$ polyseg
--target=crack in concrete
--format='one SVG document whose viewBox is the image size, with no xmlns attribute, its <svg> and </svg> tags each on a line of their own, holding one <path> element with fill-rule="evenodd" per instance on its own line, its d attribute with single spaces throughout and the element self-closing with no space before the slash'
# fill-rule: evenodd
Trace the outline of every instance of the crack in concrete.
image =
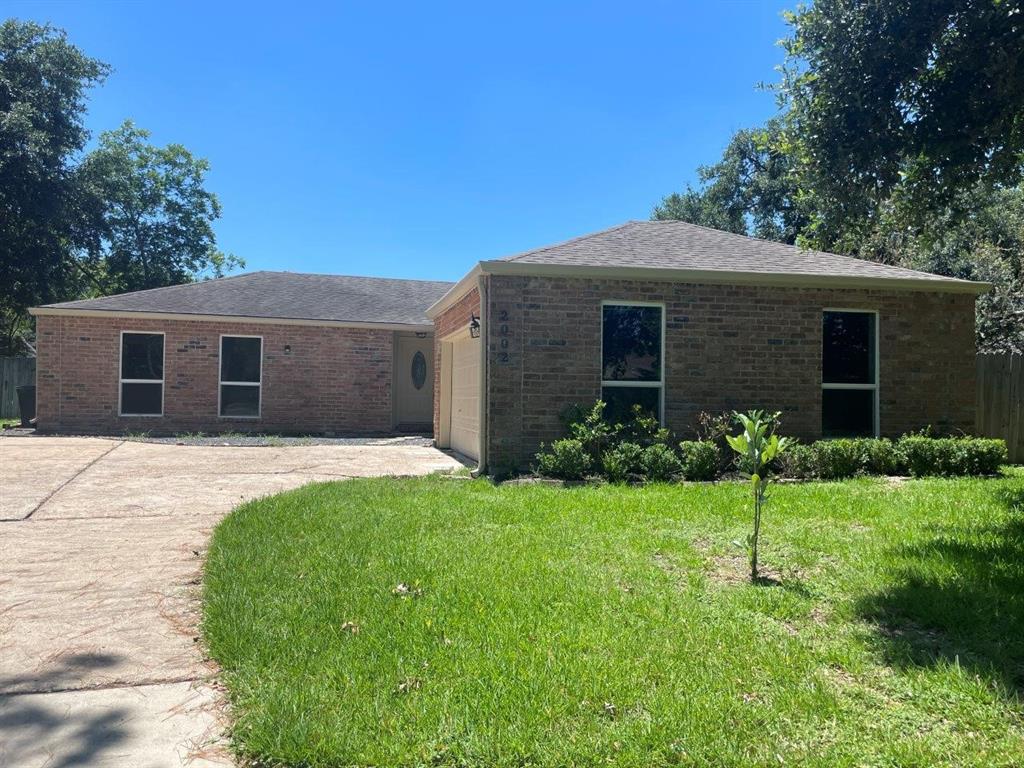
<svg viewBox="0 0 1024 768">
<path fill-rule="evenodd" d="M 43 506 L 68 485 L 127 441 L 122 440 L 90 461 L 83 467 L 68 478 L 48 494 L 32 509 L 25 515 L 19 518 L 0 518 L 0 522 L 21 522 L 29 519 Z"/>
<path fill-rule="evenodd" d="M 209 682 L 209 678 L 193 676 L 179 676 L 160 679 L 133 682 L 129 681 L 121 681 L 89 686 L 74 686 L 6 691 L 0 690 L 0 698 L 34 695 L 60 694 L 82 692 L 89 692 L 135 688 L 154 687 L 191 682 Z"/>
</svg>

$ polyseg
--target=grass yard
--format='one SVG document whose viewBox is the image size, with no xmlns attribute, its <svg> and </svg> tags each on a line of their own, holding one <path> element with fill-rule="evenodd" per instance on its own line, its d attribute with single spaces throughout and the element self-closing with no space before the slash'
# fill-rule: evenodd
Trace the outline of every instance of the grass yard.
<svg viewBox="0 0 1024 768">
<path fill-rule="evenodd" d="M 998 479 L 888 481 L 880 479 L 778 486 L 766 511 L 762 556 L 777 585 L 747 584 L 745 554 L 732 542 L 744 540 L 750 515 L 746 487 L 736 484 L 629 487 L 493 486 L 484 481 L 442 479 L 362 480 L 315 485 L 241 506 L 214 533 L 206 568 L 203 630 L 233 703 L 234 743 L 241 754 L 263 765 L 734 766 L 1021 766 L 1024 753 L 1024 471 L 1015 468 Z"/>
</svg>

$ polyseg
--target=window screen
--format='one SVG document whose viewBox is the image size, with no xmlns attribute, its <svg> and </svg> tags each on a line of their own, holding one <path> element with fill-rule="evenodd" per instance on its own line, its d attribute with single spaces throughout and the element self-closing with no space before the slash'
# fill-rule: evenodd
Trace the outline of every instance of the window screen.
<svg viewBox="0 0 1024 768">
<path fill-rule="evenodd" d="M 822 435 L 827 438 L 867 436 L 876 436 L 878 425 L 877 316 L 874 312 L 829 310 L 823 313 L 822 340 Z"/>
<path fill-rule="evenodd" d="M 262 339 L 258 337 L 241 337 L 223 336 L 221 340 L 220 375 L 220 406 L 219 415 L 223 417 L 255 418 L 260 416 Z"/>
<path fill-rule="evenodd" d="M 164 335 L 159 333 L 146 333 L 124 332 L 121 336 L 120 375 L 119 379 L 120 393 L 120 416 L 161 416 L 163 411 Z"/>
<path fill-rule="evenodd" d="M 602 307 L 602 397 L 607 405 L 606 414 L 610 420 L 627 421 L 634 405 L 639 405 L 647 412 L 661 419 L 661 399 L 663 383 L 662 343 L 663 325 L 662 318 L 663 308 L 659 306 L 608 304 Z"/>
</svg>

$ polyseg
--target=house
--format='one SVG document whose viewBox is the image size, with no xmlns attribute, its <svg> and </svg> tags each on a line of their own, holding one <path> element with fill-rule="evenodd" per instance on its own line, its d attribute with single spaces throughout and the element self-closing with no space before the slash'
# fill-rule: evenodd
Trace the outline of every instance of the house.
<svg viewBox="0 0 1024 768">
<path fill-rule="evenodd" d="M 605 399 L 613 417 L 639 404 L 680 435 L 692 432 L 699 413 L 758 407 L 781 411 L 786 433 L 806 439 L 844 435 L 895 435 L 925 427 L 969 431 L 974 425 L 974 301 L 991 286 L 738 236 L 681 222 L 634 221 L 559 244 L 476 265 L 456 284 L 267 272 L 38 308 L 38 426 L 42 431 L 240 430 L 358 434 L 413 429 L 432 419 L 434 439 L 497 472 L 526 464 L 539 447 L 563 434 L 560 415 L 569 404 Z"/>
<path fill-rule="evenodd" d="M 257 272 L 219 279 L 34 308 L 37 326 L 37 428 L 44 432 L 101 433 L 140 431 L 159 433 L 245 431 L 303 434 L 358 435 L 430 430 L 433 404 L 433 327 L 424 310 L 451 289 L 452 283 L 274 272 Z"/>
</svg>

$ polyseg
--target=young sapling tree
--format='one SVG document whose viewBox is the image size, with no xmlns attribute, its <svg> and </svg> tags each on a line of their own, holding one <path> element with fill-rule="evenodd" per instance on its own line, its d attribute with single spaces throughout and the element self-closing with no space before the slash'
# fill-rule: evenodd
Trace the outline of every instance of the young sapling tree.
<svg viewBox="0 0 1024 768">
<path fill-rule="evenodd" d="M 779 413 L 768 415 L 757 409 L 745 414 L 734 412 L 732 419 L 744 429 L 739 435 L 726 435 L 727 442 L 740 458 L 740 468 L 750 476 L 754 506 L 753 530 L 747 541 L 751 572 L 751 581 L 755 584 L 758 580 L 758 552 L 762 510 L 767 497 L 766 490 L 768 483 L 768 464 L 791 443 L 790 438 L 780 437 L 774 432 Z"/>
</svg>

